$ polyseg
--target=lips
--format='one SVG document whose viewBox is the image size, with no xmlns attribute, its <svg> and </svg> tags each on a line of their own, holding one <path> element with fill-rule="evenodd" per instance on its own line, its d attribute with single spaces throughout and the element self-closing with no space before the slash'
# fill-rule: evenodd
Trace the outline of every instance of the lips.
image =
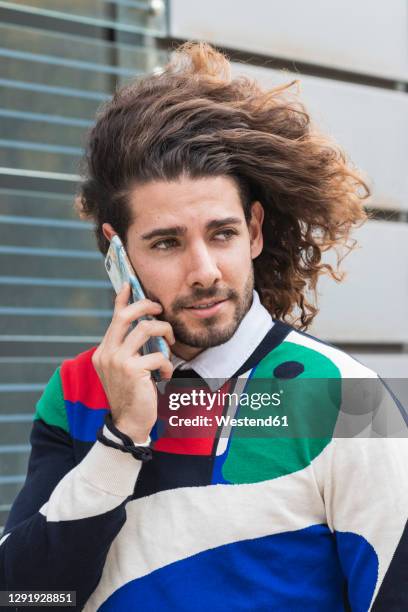
<svg viewBox="0 0 408 612">
<path fill-rule="evenodd" d="M 214 306 L 197 308 L 198 307 L 187 307 L 186 309 L 192 317 L 199 318 L 206 318 L 214 316 L 220 312 L 225 306 L 229 299 L 218 301 L 213 303 Z"/>
<path fill-rule="evenodd" d="M 186 308 L 191 308 L 202 307 L 206 306 L 207 307 L 211 307 L 225 300 L 215 300 L 217 301 L 212 300 L 214 301 L 209 301 L 205 302 L 197 303 Z"/>
</svg>

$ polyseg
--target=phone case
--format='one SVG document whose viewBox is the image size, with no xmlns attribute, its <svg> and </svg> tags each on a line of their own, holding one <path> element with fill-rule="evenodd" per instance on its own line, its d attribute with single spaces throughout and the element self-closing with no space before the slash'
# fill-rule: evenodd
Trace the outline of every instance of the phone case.
<svg viewBox="0 0 408 612">
<path fill-rule="evenodd" d="M 105 259 L 105 267 L 116 293 L 119 293 L 124 283 L 129 281 L 132 291 L 132 299 L 130 303 L 146 298 L 140 282 L 130 263 L 123 245 L 119 237 L 116 235 L 112 238 L 110 246 Z M 163 337 L 152 336 L 142 347 L 142 354 L 145 355 L 154 352 L 162 351 L 166 358 L 170 358 L 170 352 L 167 344 Z M 152 320 L 156 317 L 149 315 L 141 316 L 137 321 L 131 324 L 134 328 L 141 319 Z M 160 374 L 159 370 L 153 370 L 152 375 L 156 381 L 160 381 Z"/>
</svg>

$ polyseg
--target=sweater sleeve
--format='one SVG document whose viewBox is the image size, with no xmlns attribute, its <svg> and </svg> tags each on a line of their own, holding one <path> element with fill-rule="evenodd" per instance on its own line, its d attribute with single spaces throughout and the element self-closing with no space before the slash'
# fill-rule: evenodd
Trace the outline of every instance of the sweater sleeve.
<svg viewBox="0 0 408 612">
<path fill-rule="evenodd" d="M 377 420 L 380 413 L 376 408 L 371 428 L 365 432 L 364 437 L 336 438 L 332 440 L 329 456 L 329 468 L 325 476 L 324 495 L 328 524 L 335 536 L 339 560 L 347 583 L 348 601 L 353 612 L 388 612 L 408 609 L 408 586 L 406 575 L 408 564 L 408 449 L 407 428 L 405 423 L 406 411 L 385 385 L 382 389 L 381 405 L 388 422 L 399 424 L 394 433 L 383 428 L 380 435 Z"/>
<path fill-rule="evenodd" d="M 75 466 L 72 442 L 68 430 L 60 377 L 58 369 L 49 382 L 38 404 L 30 439 L 32 447 L 26 481 L 11 510 L 0 545 L 0 590 L 65 590 L 76 591 L 76 607 L 81 609 L 99 582 L 107 554 L 111 544 L 126 520 L 125 504 L 132 494 L 142 464 L 131 455 L 103 445 L 97 441 L 79 464 Z"/>
</svg>

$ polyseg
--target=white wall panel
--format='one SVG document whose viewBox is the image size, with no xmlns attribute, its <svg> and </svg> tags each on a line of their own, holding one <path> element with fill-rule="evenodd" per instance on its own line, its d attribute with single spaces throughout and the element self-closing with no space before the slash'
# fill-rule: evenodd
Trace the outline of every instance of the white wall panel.
<svg viewBox="0 0 408 612">
<path fill-rule="evenodd" d="M 204 2 L 187 0 L 170 0 L 170 33 L 175 37 L 206 40 L 222 46 L 306 62 L 398 80 L 408 80 L 408 39 L 407 35 L 408 7 L 406 0 L 329 0 L 288 0 L 284 2 L 276 0 L 208 0 Z"/>
<path fill-rule="evenodd" d="M 379 221 L 371 221 L 355 232 L 354 236 L 361 246 L 348 255 L 343 262 L 342 267 L 348 274 L 343 283 L 337 283 L 326 275 L 321 278 L 318 286 L 320 311 L 309 331 L 320 338 L 339 343 L 408 343 L 408 224 Z M 326 254 L 324 260 L 332 264 L 335 260 L 334 253 Z"/>
<path fill-rule="evenodd" d="M 237 63 L 233 65 L 233 75 L 245 74 L 256 79 L 265 87 L 270 88 L 281 83 L 288 83 L 296 78 L 300 80 L 300 96 L 319 128 L 334 138 L 345 150 L 355 164 L 366 174 L 373 189 L 373 205 L 382 208 L 395 208 L 408 211 L 408 94 L 374 87 L 352 84 L 314 77 L 307 77 L 287 72 L 255 67 Z"/>
</svg>

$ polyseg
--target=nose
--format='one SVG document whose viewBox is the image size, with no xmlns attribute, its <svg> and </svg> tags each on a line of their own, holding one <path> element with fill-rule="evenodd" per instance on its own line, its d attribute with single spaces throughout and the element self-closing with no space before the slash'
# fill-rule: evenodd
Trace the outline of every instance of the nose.
<svg viewBox="0 0 408 612">
<path fill-rule="evenodd" d="M 188 271 L 187 276 L 187 283 L 190 287 L 199 286 L 206 288 L 211 287 L 217 280 L 221 279 L 222 276 L 217 264 L 214 254 L 212 254 L 204 242 L 200 242 L 186 252 L 187 267 Z"/>
</svg>

